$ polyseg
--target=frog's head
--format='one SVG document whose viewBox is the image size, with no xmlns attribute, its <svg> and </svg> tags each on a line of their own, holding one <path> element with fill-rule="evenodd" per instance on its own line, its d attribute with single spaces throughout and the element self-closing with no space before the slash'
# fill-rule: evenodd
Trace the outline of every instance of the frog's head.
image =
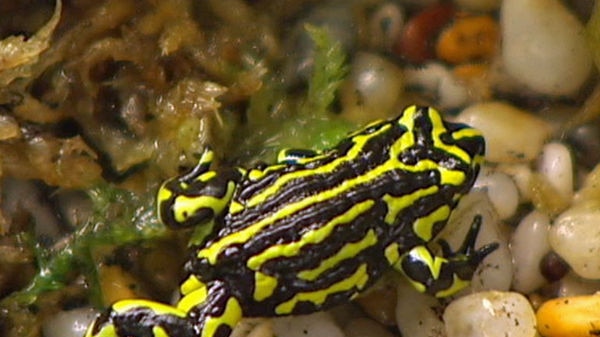
<svg viewBox="0 0 600 337">
<path fill-rule="evenodd" d="M 190 172 L 168 180 L 159 188 L 157 195 L 157 208 L 159 217 L 164 224 L 173 228 L 189 227 L 203 224 L 222 214 L 232 197 L 235 186 L 235 182 L 227 177 L 209 169 L 213 158 L 213 152 L 207 149 L 201 157 L 198 163 Z"/>
<path fill-rule="evenodd" d="M 398 141 L 403 151 L 399 156 L 403 162 L 438 170 L 441 175 L 441 184 L 457 186 L 463 192 L 470 189 L 479 171 L 480 166 L 484 160 L 485 148 L 485 141 L 481 133 L 468 125 L 444 121 L 438 111 L 431 107 L 411 106 L 406 108 L 400 116 L 394 120 L 403 131 Z"/>
</svg>

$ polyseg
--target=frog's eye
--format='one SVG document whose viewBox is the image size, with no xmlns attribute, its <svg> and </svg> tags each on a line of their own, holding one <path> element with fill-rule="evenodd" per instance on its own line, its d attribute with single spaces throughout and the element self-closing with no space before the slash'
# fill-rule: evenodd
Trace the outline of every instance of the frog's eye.
<svg viewBox="0 0 600 337">
<path fill-rule="evenodd" d="M 485 153 L 485 140 L 482 134 L 477 130 L 463 124 L 453 123 L 447 123 L 448 132 L 446 136 L 448 143 L 454 144 L 468 155 L 473 162 L 480 163 Z"/>
</svg>

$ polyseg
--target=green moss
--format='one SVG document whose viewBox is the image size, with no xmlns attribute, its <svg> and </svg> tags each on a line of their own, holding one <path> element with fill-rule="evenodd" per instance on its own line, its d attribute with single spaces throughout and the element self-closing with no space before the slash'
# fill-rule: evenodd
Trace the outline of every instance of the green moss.
<svg viewBox="0 0 600 337">
<path fill-rule="evenodd" d="M 167 232 L 165 227 L 157 220 L 154 210 L 154 197 L 147 197 L 152 194 L 139 195 L 107 185 L 88 190 L 88 194 L 92 201 L 94 210 L 93 214 L 87 222 L 68 237 L 66 243 L 60 250 L 52 252 L 43 251 L 37 245 L 32 243 L 37 254 L 38 273 L 34 277 L 29 286 L 22 290 L 11 294 L 0 302 L 0 307 L 9 308 L 24 307 L 35 303 L 40 295 L 52 291 L 59 290 L 72 281 L 74 274 L 83 273 L 92 284 L 97 284 L 95 272 L 96 263 L 92 257 L 95 249 L 101 246 L 118 246 L 139 241 L 153 239 L 165 236 Z M 98 289 L 92 289 L 92 293 L 98 293 Z"/>
</svg>

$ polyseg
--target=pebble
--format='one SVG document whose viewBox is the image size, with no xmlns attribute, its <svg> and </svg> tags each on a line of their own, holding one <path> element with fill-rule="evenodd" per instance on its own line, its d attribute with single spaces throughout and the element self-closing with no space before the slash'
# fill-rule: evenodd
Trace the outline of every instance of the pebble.
<svg viewBox="0 0 600 337">
<path fill-rule="evenodd" d="M 538 168 L 541 174 L 545 176 L 550 184 L 562 195 L 562 197 L 570 200 L 573 195 L 573 165 L 570 151 L 564 144 L 556 142 L 545 144 L 538 164 Z"/>
<path fill-rule="evenodd" d="M 366 318 L 359 318 L 350 322 L 344 329 L 346 337 L 394 337 L 394 335 L 387 330 L 381 325 L 374 321 Z"/>
<path fill-rule="evenodd" d="M 394 45 L 394 53 L 412 63 L 422 63 L 434 57 L 434 52 L 430 42 L 434 41 L 435 37 L 439 32 L 455 15 L 455 9 L 452 3 L 448 2 L 441 2 L 429 5 L 420 12 L 410 18 L 406 23 L 397 43 Z"/>
<path fill-rule="evenodd" d="M 596 202 L 583 202 L 575 205 L 565 211 L 556 218 L 549 232 L 549 242 L 554 251 L 562 257 L 572 268 L 575 273 L 582 277 L 592 279 L 596 279 L 600 278 L 600 228 L 597 221 L 600 217 L 600 205 Z"/>
<path fill-rule="evenodd" d="M 369 37 L 369 43 L 371 47 L 377 50 L 381 50 L 387 52 L 391 51 L 392 47 L 402 31 L 405 21 L 405 15 L 403 10 L 397 3 L 388 1 L 378 6 L 370 17 L 368 27 L 370 36 Z"/>
<path fill-rule="evenodd" d="M 272 325 L 274 336 L 287 337 L 320 337 L 324 336 L 333 337 L 345 337 L 343 331 L 335 324 L 331 315 L 325 312 L 319 312 L 308 315 L 283 317 L 272 319 Z"/>
<path fill-rule="evenodd" d="M 574 94 L 588 78 L 592 69 L 592 57 L 585 38 L 584 27 L 572 13 L 558 0 L 504 0 L 501 7 L 502 47 L 502 58 L 506 72 L 517 81 L 537 93 L 557 96 Z"/>
<path fill-rule="evenodd" d="M 571 203 L 571 199 L 564 196 L 554 186 L 547 177 L 534 171 L 529 178 L 529 188 L 530 190 L 531 202 L 535 208 L 547 214 L 552 217 L 555 217 L 569 207 Z"/>
<path fill-rule="evenodd" d="M 406 86 L 419 88 L 423 91 L 425 95 L 433 96 L 436 101 L 436 106 L 445 109 L 450 109 L 462 107 L 469 99 L 469 90 L 460 79 L 455 76 L 454 73 L 445 66 L 437 62 L 431 62 L 424 65 L 412 68 L 409 67 L 404 69 L 404 73 L 406 80 Z"/>
<path fill-rule="evenodd" d="M 443 315 L 447 337 L 504 337 L 508 336 L 519 337 L 536 337 L 536 323 L 535 314 L 529 302 L 523 295 L 513 292 L 488 291 L 468 295 L 456 300 L 449 304 Z"/>
<path fill-rule="evenodd" d="M 566 140 L 572 148 L 577 159 L 577 163 L 582 165 L 588 169 L 592 168 L 600 162 L 600 126 L 596 123 L 591 124 L 586 124 L 576 127 L 575 129 L 569 130 L 566 136 Z"/>
<path fill-rule="evenodd" d="M 347 77 L 342 86 L 340 94 L 340 98 L 342 106 L 342 116 L 354 122 L 361 124 L 377 119 L 386 118 L 393 114 L 396 105 L 400 99 L 404 90 L 404 77 L 402 71 L 393 63 L 378 55 L 365 52 L 360 52 L 355 57 L 352 63 L 350 73 Z"/>
<path fill-rule="evenodd" d="M 20 138 L 22 136 L 20 127 L 18 123 L 14 117 L 7 115 L 0 115 L 0 140 L 3 141 Z"/>
<path fill-rule="evenodd" d="M 500 8 L 501 0 L 454 0 L 455 5 L 462 10 L 473 12 L 488 12 L 496 10 Z"/>
<path fill-rule="evenodd" d="M 548 216 L 538 211 L 534 210 L 521 220 L 514 233 L 511 240 L 511 249 L 514 265 L 514 272 L 512 288 L 522 293 L 530 293 L 537 289 L 546 283 L 546 279 L 542 274 L 540 268 L 541 261 L 550 249 L 547 237 L 550 226 L 550 220 Z"/>
<path fill-rule="evenodd" d="M 439 59 L 455 64 L 471 61 L 475 61 L 488 60 L 495 56 L 499 42 L 499 28 L 497 22 L 490 16 L 484 14 L 479 16 L 463 16 L 458 18 L 441 32 L 436 44 L 436 53 Z"/>
<path fill-rule="evenodd" d="M 365 294 L 358 297 L 355 301 L 367 315 L 367 316 L 380 323 L 387 326 L 393 326 L 395 323 L 395 311 L 397 300 L 395 280 L 390 280 L 386 278 L 381 280 Z"/>
<path fill-rule="evenodd" d="M 576 194 L 574 198 L 574 203 L 580 203 L 593 202 L 600 203 L 600 164 L 597 164 L 587 175 L 584 180 L 583 184 Z"/>
<path fill-rule="evenodd" d="M 572 272 L 570 272 L 560 280 L 555 296 L 559 297 L 578 296 L 585 295 L 590 295 L 600 291 L 600 281 L 596 280 L 583 279 Z"/>
<path fill-rule="evenodd" d="M 519 191 L 514 181 L 507 175 L 501 172 L 487 170 L 483 170 L 476 181 L 474 187 L 479 188 L 485 188 L 488 196 L 496 211 L 501 219 L 507 219 L 514 215 L 519 204 Z"/>
<path fill-rule="evenodd" d="M 558 255 L 554 252 L 550 251 L 543 257 L 539 264 L 539 268 L 541 273 L 545 279 L 551 282 L 557 281 L 563 278 L 570 270 L 570 268 L 566 262 Z"/>
<path fill-rule="evenodd" d="M 42 326 L 43 336 L 48 337 L 79 337 L 83 336 L 89 325 L 97 314 L 97 313 L 92 307 L 84 307 L 67 311 L 61 311 L 48 319 L 45 320 Z"/>
<path fill-rule="evenodd" d="M 541 151 L 544 143 L 552 130 L 550 124 L 526 111 L 515 107 L 507 103 L 496 101 L 478 103 L 470 106 L 465 109 L 457 116 L 456 121 L 467 124 L 481 131 L 486 139 L 486 159 L 491 162 L 500 163 L 519 163 L 531 161 L 537 157 Z"/>
<path fill-rule="evenodd" d="M 272 327 L 272 323 L 270 319 L 260 318 L 244 318 L 235 326 L 229 337 L 273 337 Z"/>
<path fill-rule="evenodd" d="M 399 281 L 397 295 L 398 293 L 398 300 L 396 308 L 396 322 L 400 331 L 403 336 L 419 337 L 440 336 L 443 332 L 443 324 L 437 312 L 440 308 L 440 302 L 432 296 L 419 292 L 404 278 Z"/>
<path fill-rule="evenodd" d="M 597 293 L 593 295 L 584 296 L 562 297 L 547 301 L 539 308 L 536 315 L 540 334 L 546 337 L 561 337 L 565 336 L 574 337 L 582 337 L 597 336 L 600 325 L 600 294 Z"/>
<path fill-rule="evenodd" d="M 516 164 L 502 164 L 497 167 L 497 170 L 506 174 L 510 176 L 517 186 L 521 202 L 525 202 L 530 200 L 531 196 L 530 186 L 530 181 L 532 174 L 532 170 L 530 166 L 526 163 L 518 163 Z"/>
</svg>

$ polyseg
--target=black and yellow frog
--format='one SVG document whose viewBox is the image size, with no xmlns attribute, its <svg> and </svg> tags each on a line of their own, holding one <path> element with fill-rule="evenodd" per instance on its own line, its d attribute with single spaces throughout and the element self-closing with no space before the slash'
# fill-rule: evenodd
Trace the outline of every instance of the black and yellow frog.
<svg viewBox="0 0 600 337">
<path fill-rule="evenodd" d="M 460 198 L 472 188 L 484 156 L 485 142 L 480 132 L 465 125 L 445 122 L 437 111 L 429 107 L 409 106 L 395 119 L 374 122 L 348 136 L 332 149 L 320 152 L 303 150 L 283 151 L 274 165 L 256 167 L 248 170 L 238 168 L 210 170 L 213 152 L 205 151 L 198 164 L 191 172 L 167 181 L 158 192 L 158 213 L 163 222 L 172 227 L 198 226 L 214 220 L 215 228 L 204 243 L 196 247 L 185 268 L 187 277 L 180 287 L 181 298 L 175 306 L 139 299 L 123 300 L 114 304 L 89 327 L 87 336 L 99 337 L 132 336 L 178 337 L 227 337 L 241 317 L 305 314 L 329 308 L 352 299 L 372 285 L 390 266 L 402 272 L 421 291 L 440 297 L 451 295 L 469 283 L 477 265 L 498 246 L 492 243 L 475 250 L 474 244 L 480 225 L 479 217 L 474 220 L 461 248 L 455 253 L 442 243 L 443 256 L 435 256 L 427 246 L 443 228 Z"/>
</svg>

